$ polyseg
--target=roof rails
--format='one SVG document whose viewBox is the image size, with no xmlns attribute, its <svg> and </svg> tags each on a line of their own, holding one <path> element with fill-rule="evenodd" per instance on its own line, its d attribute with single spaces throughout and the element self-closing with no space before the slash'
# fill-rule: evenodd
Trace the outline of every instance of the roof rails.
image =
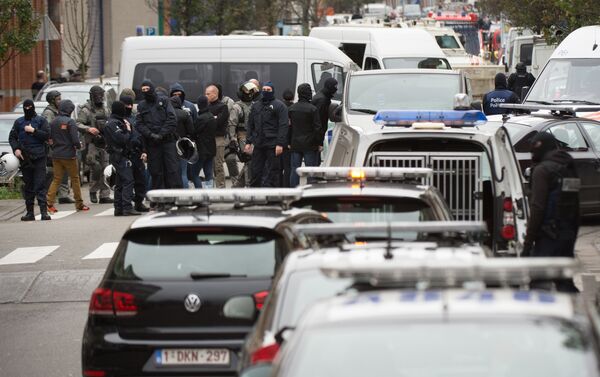
<svg viewBox="0 0 600 377">
<path fill-rule="evenodd" d="M 535 111 L 542 110 L 548 110 L 554 115 L 565 116 L 575 116 L 579 112 L 589 112 L 600 111 L 600 105 L 571 104 L 544 104 L 526 103 L 524 104 L 500 104 L 500 107 L 503 108 L 517 110 Z"/>
<path fill-rule="evenodd" d="M 374 258 L 369 260 L 362 260 L 358 263 L 353 263 L 352 258 L 339 258 L 325 262 L 320 270 L 327 276 L 334 278 L 352 278 L 357 282 L 361 282 L 376 286 L 407 286 L 414 287 L 423 284 L 427 287 L 436 286 L 444 286 L 448 287 L 457 286 L 472 282 L 481 282 L 489 286 L 524 285 L 528 285 L 533 282 L 552 281 L 572 278 L 581 268 L 578 262 L 572 258 L 553 258 L 511 258 L 467 259 L 462 258 L 434 259 L 429 258 L 415 259 L 380 260 Z"/>
<path fill-rule="evenodd" d="M 302 177 L 309 177 L 324 180 L 342 180 L 353 181 L 376 180 L 399 181 L 411 181 L 432 178 L 433 170 L 428 168 L 398 168 L 358 167 L 301 167 L 297 169 L 297 174 Z"/>
<path fill-rule="evenodd" d="M 207 206 L 214 204 L 230 203 L 236 206 L 249 205 L 279 204 L 283 207 L 287 208 L 290 202 L 301 199 L 301 189 L 283 188 L 254 188 L 252 189 L 168 189 L 152 190 L 147 193 L 147 198 L 150 202 L 165 206 Z"/>
<path fill-rule="evenodd" d="M 385 127 L 393 126 L 418 127 L 420 123 L 439 123 L 447 127 L 473 127 L 484 124 L 488 120 L 484 113 L 478 110 L 441 110 L 437 111 L 417 110 L 379 110 L 373 119 L 374 122 Z"/>
<path fill-rule="evenodd" d="M 325 247 L 334 245 L 344 247 L 348 241 L 348 235 L 358 234 L 366 238 L 368 234 L 378 234 L 385 233 L 386 248 L 385 259 L 393 259 L 392 249 L 394 248 L 394 241 L 393 232 L 416 232 L 420 234 L 443 234 L 439 241 L 446 242 L 461 240 L 462 244 L 466 243 L 475 243 L 476 238 L 487 234 L 487 225 L 483 222 L 455 221 L 428 221 L 424 222 L 384 222 L 362 223 L 339 223 L 317 224 L 295 225 L 293 228 L 295 232 L 304 235 L 313 248 L 318 249 L 319 243 L 323 243 Z M 456 234 L 454 237 L 450 236 L 450 232 Z M 330 238 L 323 240 L 324 236 L 330 236 Z"/>
</svg>

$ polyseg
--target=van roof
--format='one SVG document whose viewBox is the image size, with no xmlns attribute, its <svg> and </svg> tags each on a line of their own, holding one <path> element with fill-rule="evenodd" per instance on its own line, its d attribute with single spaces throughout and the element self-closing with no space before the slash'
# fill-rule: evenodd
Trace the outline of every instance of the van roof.
<svg viewBox="0 0 600 377">
<path fill-rule="evenodd" d="M 215 48 L 220 48 L 222 40 L 231 42 L 240 41 L 247 47 L 275 47 L 279 48 L 288 47 L 298 47 L 302 44 L 306 50 L 327 51 L 328 56 L 332 56 L 341 62 L 351 63 L 353 61 L 337 48 L 332 48 L 331 44 L 317 38 L 301 36 L 264 36 L 242 35 L 229 35 L 225 36 L 138 36 L 125 38 L 122 47 L 122 51 L 149 50 L 160 50 L 161 48 L 176 49 Z M 306 54 L 306 58 L 311 57 Z"/>
<path fill-rule="evenodd" d="M 438 45 L 434 37 L 427 31 L 421 28 L 398 28 L 374 27 L 370 28 L 364 27 L 356 28 L 345 26 L 337 27 L 319 27 L 311 29 L 311 35 L 325 36 L 328 31 L 334 35 L 341 35 L 348 32 L 359 33 L 365 33 L 363 38 L 368 39 L 377 44 L 377 53 L 381 58 L 402 56 L 407 57 L 432 57 L 445 58 L 444 53 Z"/>
<path fill-rule="evenodd" d="M 600 58 L 600 48 L 596 47 L 594 50 L 594 44 L 600 44 L 600 25 L 581 27 L 571 33 L 561 42 L 552 55 L 550 59 L 562 59 L 585 58 Z"/>
</svg>

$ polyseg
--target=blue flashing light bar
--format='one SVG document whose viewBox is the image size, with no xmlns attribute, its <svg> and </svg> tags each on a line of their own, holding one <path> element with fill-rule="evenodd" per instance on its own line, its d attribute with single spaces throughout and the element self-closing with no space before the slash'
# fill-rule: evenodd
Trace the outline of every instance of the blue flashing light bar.
<svg viewBox="0 0 600 377">
<path fill-rule="evenodd" d="M 442 123 L 446 126 L 451 127 L 472 127 L 485 124 L 487 118 L 482 111 L 474 110 L 463 111 L 455 110 L 427 111 L 421 110 L 382 110 L 377 112 L 373 119 L 375 123 L 384 126 L 411 126 L 415 123 L 427 122 L 436 123 Z"/>
</svg>

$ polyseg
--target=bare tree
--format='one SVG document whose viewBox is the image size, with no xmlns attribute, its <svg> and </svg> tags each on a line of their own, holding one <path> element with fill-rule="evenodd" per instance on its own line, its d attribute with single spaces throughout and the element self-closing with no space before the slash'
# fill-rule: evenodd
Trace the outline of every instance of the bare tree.
<svg viewBox="0 0 600 377">
<path fill-rule="evenodd" d="M 286 0 L 286 9 L 291 11 L 301 22 L 304 35 L 308 35 L 311 26 L 319 26 L 325 15 L 327 5 L 327 1 L 323 0 Z"/>
<path fill-rule="evenodd" d="M 85 79 L 95 40 L 95 31 L 96 20 L 92 13 L 92 9 L 89 0 L 65 0 L 66 18 L 66 26 L 65 30 L 66 38 L 65 37 L 66 47 L 65 52 L 70 59 L 76 64 L 82 75 Z"/>
</svg>

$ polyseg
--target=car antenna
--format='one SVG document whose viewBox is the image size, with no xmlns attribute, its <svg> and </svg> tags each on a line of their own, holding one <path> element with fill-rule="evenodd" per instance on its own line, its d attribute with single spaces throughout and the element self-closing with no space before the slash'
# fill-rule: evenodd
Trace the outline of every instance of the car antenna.
<svg viewBox="0 0 600 377">
<path fill-rule="evenodd" d="M 393 258 L 393 255 L 391 250 L 392 248 L 392 235 L 391 224 L 392 223 L 388 222 L 387 227 L 387 240 L 386 251 L 384 255 L 385 260 L 389 260 Z"/>
</svg>

